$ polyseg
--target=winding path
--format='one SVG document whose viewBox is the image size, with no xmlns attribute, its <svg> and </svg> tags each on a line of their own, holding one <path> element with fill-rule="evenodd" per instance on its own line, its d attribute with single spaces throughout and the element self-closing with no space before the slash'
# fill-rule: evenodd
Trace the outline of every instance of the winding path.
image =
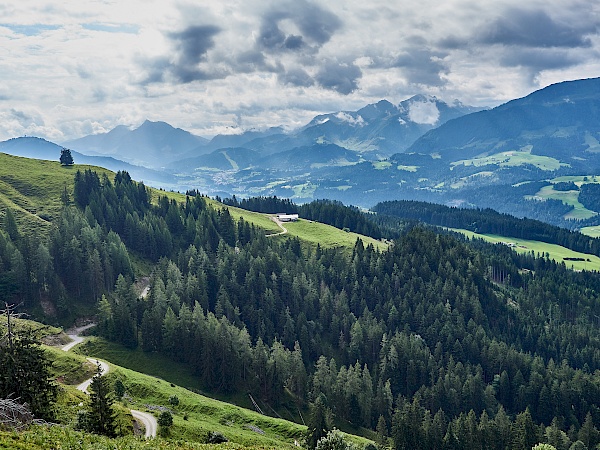
<svg viewBox="0 0 600 450">
<path fill-rule="evenodd" d="M 129 410 L 136 421 L 144 426 L 145 430 L 145 437 L 148 438 L 156 437 L 158 425 L 155 417 L 150 414 L 135 410 Z M 68 332 L 68 336 L 74 341 L 61 347 L 62 351 L 68 351 L 76 345 L 84 341 L 85 337 L 80 335 L 81 332 L 95 326 L 95 324 L 89 324 L 85 326 L 76 328 Z M 88 357 L 87 360 L 95 364 L 99 364 L 101 368 L 101 374 L 106 375 L 110 369 L 109 365 L 105 362 L 94 358 Z M 92 381 L 91 377 L 77 386 L 77 389 L 87 394 L 87 391 Z"/>
<path fill-rule="evenodd" d="M 155 437 L 157 433 L 157 421 L 155 417 L 151 414 L 135 410 L 130 410 L 131 414 L 137 422 L 143 424 L 145 428 L 145 437 L 148 438 Z"/>
<path fill-rule="evenodd" d="M 277 233 L 266 235 L 266 237 L 270 237 L 282 235 L 288 233 L 288 231 L 283 225 L 281 221 L 276 218 L 278 217 L 272 216 L 271 219 L 273 221 L 282 229 L 282 231 Z"/>
</svg>

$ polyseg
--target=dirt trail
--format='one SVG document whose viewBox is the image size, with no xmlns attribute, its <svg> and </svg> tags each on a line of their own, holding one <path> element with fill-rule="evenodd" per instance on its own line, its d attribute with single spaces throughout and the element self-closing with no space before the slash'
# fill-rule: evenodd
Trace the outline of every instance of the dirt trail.
<svg viewBox="0 0 600 450">
<path fill-rule="evenodd" d="M 274 216 L 272 216 L 271 219 L 274 222 L 282 229 L 282 231 L 277 233 L 266 235 L 266 237 L 270 237 L 282 235 L 288 233 L 288 231 L 283 225 L 281 221 Z"/>
<path fill-rule="evenodd" d="M 145 437 L 147 438 L 156 437 L 158 425 L 155 417 L 150 414 L 135 410 L 130 410 L 131 413 L 135 420 L 142 424 L 145 428 Z M 60 348 L 65 351 L 68 351 L 76 345 L 84 341 L 85 337 L 80 335 L 81 332 L 95 326 L 95 324 L 89 324 L 85 326 L 76 328 L 68 332 L 68 336 L 74 341 Z M 88 357 L 87 360 L 95 364 L 99 364 L 101 368 L 101 375 L 104 376 L 109 372 L 110 368 L 106 362 L 94 358 Z M 77 386 L 77 389 L 87 394 L 87 391 L 92 381 L 91 377 Z"/>
<path fill-rule="evenodd" d="M 76 345 L 84 341 L 85 337 L 84 337 L 79 334 L 97 324 L 92 323 L 87 325 L 80 327 L 75 328 L 71 330 L 67 330 L 67 334 L 73 341 L 61 347 L 62 350 L 67 352 Z"/>
<path fill-rule="evenodd" d="M 157 433 L 157 421 L 155 417 L 151 414 L 135 410 L 130 410 L 132 415 L 137 422 L 143 424 L 145 428 L 145 437 L 148 438 L 155 437 Z"/>
</svg>

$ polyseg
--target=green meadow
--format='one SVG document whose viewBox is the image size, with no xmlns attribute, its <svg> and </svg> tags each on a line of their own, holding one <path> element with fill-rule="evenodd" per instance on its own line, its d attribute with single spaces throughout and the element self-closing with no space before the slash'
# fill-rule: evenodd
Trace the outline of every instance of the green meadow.
<svg viewBox="0 0 600 450">
<path fill-rule="evenodd" d="M 533 251 L 536 255 L 538 254 L 543 255 L 548 254 L 549 258 L 557 262 L 564 262 L 567 267 L 577 270 L 600 271 L 600 258 L 594 255 L 577 252 L 555 244 L 550 244 L 538 241 L 528 240 L 489 234 L 481 234 L 462 229 L 450 229 L 465 235 L 470 238 L 479 238 L 491 243 L 507 243 L 514 244 L 513 249 L 520 253 L 529 253 Z M 582 258 L 584 261 L 574 261 L 564 260 L 564 258 Z"/>
</svg>

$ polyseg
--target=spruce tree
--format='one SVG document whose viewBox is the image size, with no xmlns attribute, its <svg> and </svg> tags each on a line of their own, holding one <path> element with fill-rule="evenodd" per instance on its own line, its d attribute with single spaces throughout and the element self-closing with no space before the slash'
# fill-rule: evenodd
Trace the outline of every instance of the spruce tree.
<svg viewBox="0 0 600 450">
<path fill-rule="evenodd" d="M 319 440 L 326 436 L 330 428 L 329 420 L 330 412 L 326 406 L 324 396 L 320 395 L 311 406 L 311 413 L 309 421 L 307 431 L 306 444 L 309 449 L 315 449 Z"/>
<path fill-rule="evenodd" d="M 53 419 L 54 413 L 53 407 L 57 393 L 57 387 L 51 379 L 49 371 L 50 364 L 47 359 L 44 351 L 33 337 L 30 332 L 15 332 L 12 327 L 13 306 L 6 304 L 6 308 L 3 312 L 7 315 L 8 331 L 6 339 L 0 340 L 0 398 L 11 398 L 21 403 L 27 403 L 35 417 L 47 420 Z"/>
<path fill-rule="evenodd" d="M 69 166 L 74 164 L 74 161 L 70 150 L 66 148 L 61 149 L 60 161 L 61 165 L 65 166 Z"/>
<path fill-rule="evenodd" d="M 91 391 L 86 420 L 86 430 L 94 433 L 112 437 L 116 436 L 116 427 L 115 423 L 116 415 L 113 406 L 114 399 L 113 394 L 106 378 L 102 377 L 102 369 L 99 363 L 96 372 L 89 387 Z"/>
</svg>

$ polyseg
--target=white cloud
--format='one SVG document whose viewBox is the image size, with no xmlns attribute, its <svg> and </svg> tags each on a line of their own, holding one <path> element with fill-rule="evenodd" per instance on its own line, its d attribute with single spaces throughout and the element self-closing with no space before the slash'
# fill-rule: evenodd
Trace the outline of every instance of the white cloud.
<svg viewBox="0 0 600 450">
<path fill-rule="evenodd" d="M 183 0 L 130 0 L 118 2 L 23 0 L 0 9 L 0 139 L 36 133 L 49 139 L 72 139 L 88 133 L 108 130 L 119 124 L 138 125 L 146 119 L 159 120 L 205 135 L 232 129 L 301 126 L 318 114 L 355 109 L 384 98 L 396 103 L 419 93 L 435 95 L 447 101 L 457 98 L 465 104 L 493 106 L 558 81 L 595 76 L 600 72 L 600 10 L 590 0 L 530 0 L 499 0 L 491 4 L 467 0 L 393 0 L 334 0 L 324 3 L 313 0 L 225 0 L 218 2 L 195 2 Z M 437 118 L 431 104 L 411 107 L 412 120 L 429 123 Z M 37 120 L 26 126 L 13 117 L 11 110 L 27 112 Z M 209 33 L 182 34 L 191 28 Z M 512 25 L 520 32 L 518 39 L 510 33 Z M 544 29 L 536 29 L 533 20 L 544 24 Z"/>
<path fill-rule="evenodd" d="M 354 126 L 362 126 L 366 123 L 365 122 L 362 116 L 358 115 L 356 118 L 347 113 L 343 112 L 339 112 L 334 116 L 338 119 L 344 122 L 346 122 Z"/>
<path fill-rule="evenodd" d="M 409 103 L 409 111 L 408 115 L 410 120 L 418 124 L 422 124 L 435 125 L 439 118 L 440 114 L 435 101 L 414 101 Z"/>
</svg>

